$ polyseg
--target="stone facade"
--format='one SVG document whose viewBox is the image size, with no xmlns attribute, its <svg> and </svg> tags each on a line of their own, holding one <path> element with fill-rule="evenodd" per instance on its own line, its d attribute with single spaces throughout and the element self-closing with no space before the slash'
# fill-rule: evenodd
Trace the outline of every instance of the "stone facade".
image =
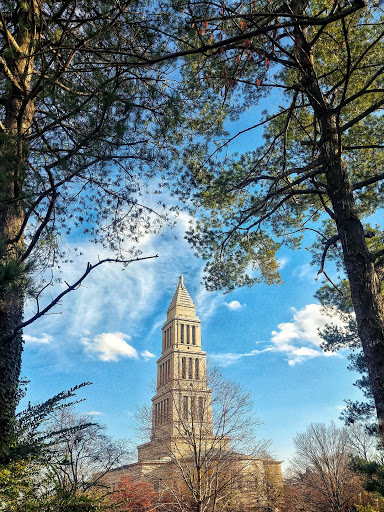
<svg viewBox="0 0 384 512">
<path fill-rule="evenodd" d="M 213 427 L 212 412 L 212 392 L 207 385 L 206 353 L 201 349 L 201 321 L 196 315 L 196 309 L 180 275 L 178 286 L 167 312 L 167 318 L 162 328 L 162 353 L 157 362 L 157 384 L 156 393 L 152 400 L 152 424 L 150 441 L 138 447 L 138 462 L 118 468 L 109 473 L 105 480 L 110 485 L 116 482 L 124 475 L 136 480 L 147 481 L 156 488 L 178 489 L 188 493 L 187 487 L 180 476 L 184 472 L 192 472 L 197 450 L 209 451 L 211 464 L 210 472 L 214 471 L 226 478 L 225 491 L 229 495 L 226 510 L 278 510 L 282 493 L 281 462 L 273 460 L 251 457 L 230 452 L 230 439 L 224 434 L 219 439 Z M 238 475 L 235 479 L 228 478 L 228 474 Z M 232 486 L 229 493 L 227 485 Z"/>
</svg>

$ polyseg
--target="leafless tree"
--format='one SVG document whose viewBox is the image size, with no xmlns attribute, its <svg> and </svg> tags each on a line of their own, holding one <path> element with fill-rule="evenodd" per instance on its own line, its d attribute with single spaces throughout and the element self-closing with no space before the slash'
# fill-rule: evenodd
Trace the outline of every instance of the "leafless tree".
<svg viewBox="0 0 384 512">
<path fill-rule="evenodd" d="M 384 451 L 377 435 L 377 433 L 371 431 L 369 426 L 363 423 L 356 422 L 347 426 L 349 452 L 353 457 L 357 457 L 365 461 L 375 461 L 383 466 L 384 458 Z"/>
<path fill-rule="evenodd" d="M 268 454 L 269 442 L 257 440 L 255 430 L 259 423 L 252 413 L 252 403 L 249 395 L 239 385 L 224 378 L 216 369 L 208 374 L 208 391 L 212 390 L 212 399 L 208 398 L 203 401 L 194 400 L 194 392 L 199 392 L 191 386 L 190 399 L 186 407 L 181 391 L 174 395 L 173 404 L 174 415 L 173 430 L 171 436 L 168 429 L 157 431 L 157 436 L 152 438 L 152 442 L 157 443 L 160 451 L 174 468 L 174 478 L 169 480 L 165 478 L 161 482 L 168 492 L 173 493 L 183 508 L 188 504 L 195 512 L 208 512 L 244 509 L 246 500 L 251 507 L 268 507 L 267 497 L 276 502 L 281 498 L 279 484 L 272 469 L 274 463 Z M 144 417 L 149 429 L 152 413 L 148 408 L 142 408 L 139 414 L 142 426 Z"/>
<path fill-rule="evenodd" d="M 94 421 L 90 415 L 80 415 L 72 408 L 62 408 L 50 421 L 47 429 L 50 434 L 57 431 L 56 441 L 51 446 L 52 455 L 50 459 L 49 466 L 53 476 L 56 492 L 75 497 L 79 492 L 83 493 L 99 487 L 106 487 L 101 483 L 104 476 L 115 467 L 127 462 L 131 456 L 126 443 L 122 441 L 114 441 L 105 434 L 105 427 Z"/>
<path fill-rule="evenodd" d="M 358 502 L 358 494 L 364 492 L 357 474 L 350 469 L 351 453 L 351 437 L 346 427 L 337 428 L 333 422 L 328 426 L 318 423 L 313 423 L 303 432 L 297 435 L 294 441 L 296 450 L 290 469 L 291 475 L 289 482 L 296 504 L 296 510 L 307 510 L 315 512 L 325 511 L 334 512 L 347 512 L 353 510 L 353 504 Z"/>
</svg>

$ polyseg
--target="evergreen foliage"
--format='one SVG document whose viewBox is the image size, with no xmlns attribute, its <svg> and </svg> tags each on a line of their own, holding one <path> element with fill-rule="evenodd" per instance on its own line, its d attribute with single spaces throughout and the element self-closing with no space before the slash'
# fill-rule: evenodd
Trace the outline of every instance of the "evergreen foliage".
<svg viewBox="0 0 384 512">
<path fill-rule="evenodd" d="M 76 400 L 77 391 L 92 383 L 83 383 L 65 391 L 60 392 L 43 403 L 28 407 L 16 415 L 16 429 L 17 437 L 10 453 L 10 461 L 0 465 L 0 509 L 14 512 L 61 512 L 101 510 L 109 506 L 110 490 L 102 483 L 102 479 L 112 468 L 126 459 L 127 452 L 124 446 L 110 440 L 104 433 L 104 427 L 86 417 L 82 417 L 74 412 L 73 406 L 83 400 Z"/>
<path fill-rule="evenodd" d="M 0 365 L 0 460 L 10 459 L 9 448 L 15 439 L 14 418 L 22 350 L 22 328 L 48 311 L 66 293 L 76 288 L 96 265 L 89 263 L 81 279 L 52 300 L 46 292 L 58 281 L 61 262 L 70 260 L 63 238 L 73 232 L 112 250 L 112 258 L 102 261 L 118 261 L 127 264 L 141 253 L 133 246 L 143 234 L 160 229 L 168 220 L 163 204 L 145 200 L 147 186 L 156 172 L 168 169 L 172 152 L 168 151 L 167 126 L 177 120 L 177 102 L 171 89 L 167 87 L 167 66 L 148 67 L 147 63 L 166 51 L 168 43 L 158 30 L 159 11 L 151 11 L 145 2 L 127 0 L 122 2 L 73 0 L 63 2 L 27 0 L 1 0 L 0 5 L 0 339 L 1 346 Z M 23 318 L 25 297 L 34 301 L 37 313 L 31 318 Z"/>
<path fill-rule="evenodd" d="M 202 124 L 187 117 L 186 126 L 194 128 L 199 137 L 184 153 L 186 171 L 180 181 L 179 191 L 182 198 L 191 197 L 196 220 L 187 236 L 197 253 L 207 259 L 205 283 L 208 288 L 230 290 L 237 286 L 263 282 L 280 282 L 276 253 L 282 244 L 295 248 L 299 246 L 307 229 L 318 234 L 319 271 L 328 281 L 327 258 L 340 256 L 339 267 L 345 271 L 355 314 L 358 335 L 362 343 L 381 434 L 384 440 L 384 311 L 381 284 L 384 274 L 383 232 L 380 226 L 372 228 L 367 224 L 368 217 L 382 207 L 384 130 L 381 113 L 384 87 L 384 69 L 382 63 L 383 18 L 382 7 L 361 2 L 295 0 L 287 2 L 224 2 L 219 6 L 214 2 L 178 2 L 179 16 L 190 29 L 183 37 L 181 48 L 200 48 L 200 54 L 191 58 L 189 49 L 183 70 L 184 95 L 201 106 Z M 252 130 L 255 135 L 255 149 L 242 155 L 232 154 L 229 144 L 233 138 L 218 139 L 211 129 L 215 119 L 222 123 L 223 116 L 236 117 L 243 109 L 270 106 L 266 98 L 274 90 L 280 106 L 268 108 L 252 126 L 244 126 L 240 133 Z M 221 99 L 222 107 L 217 113 L 213 106 L 216 99 Z M 187 180 L 193 185 L 189 192 L 182 182 Z"/>
</svg>

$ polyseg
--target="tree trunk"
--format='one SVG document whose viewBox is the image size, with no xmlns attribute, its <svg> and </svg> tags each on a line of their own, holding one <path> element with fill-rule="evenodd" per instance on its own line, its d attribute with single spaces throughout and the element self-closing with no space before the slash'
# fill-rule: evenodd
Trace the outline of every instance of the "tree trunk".
<svg viewBox="0 0 384 512">
<path fill-rule="evenodd" d="M 7 339 L 7 335 L 12 331 L 14 326 L 20 322 L 22 317 L 23 297 L 19 290 L 1 290 L 0 295 L 0 327 L 1 337 L 0 378 L 1 382 L 0 391 L 0 462 L 4 462 L 8 460 L 9 454 L 9 449 L 14 439 L 14 418 L 17 401 L 17 395 L 21 365 L 22 343 L 21 333 L 12 339 Z"/>
<path fill-rule="evenodd" d="M 341 242 L 345 266 L 350 285 L 352 299 L 356 316 L 358 331 L 362 344 L 374 398 L 382 443 L 384 446 L 384 321 L 383 298 L 381 293 L 380 282 L 375 271 L 373 258 L 367 246 L 363 226 L 358 216 L 351 185 L 348 176 L 346 163 L 343 159 L 337 132 L 336 120 L 334 115 L 329 115 L 323 122 L 322 145 L 322 156 L 325 162 L 328 194 L 332 203 L 337 229 Z"/>
<path fill-rule="evenodd" d="M 383 300 L 380 287 L 380 282 L 374 268 L 374 262 L 366 243 L 363 226 L 358 215 L 348 174 L 347 165 L 342 156 L 342 146 L 337 117 L 320 87 L 313 60 L 313 49 L 306 37 L 306 29 L 299 26 L 294 28 L 295 42 L 295 55 L 300 64 L 301 84 L 313 109 L 319 125 L 321 138 L 319 148 L 327 183 L 327 192 L 333 207 L 334 219 L 341 242 L 344 262 L 350 285 L 352 299 L 356 316 L 358 331 L 362 344 L 375 403 L 382 443 L 384 447 L 384 321 Z M 305 15 L 304 0 L 294 0 L 291 5 L 293 13 Z M 358 0 L 363 8 L 364 1 Z"/>
<path fill-rule="evenodd" d="M 27 139 L 35 112 L 34 101 L 29 95 L 33 73 L 35 44 L 39 39 L 39 24 L 40 6 L 36 0 L 20 4 L 19 31 L 14 37 L 14 49 L 6 56 L 9 76 L 8 92 L 4 97 L 5 119 L 0 147 L 0 285 L 0 458 L 0 462 L 7 462 L 11 446 L 14 441 L 15 411 L 17 403 L 19 381 L 21 366 L 21 357 L 23 348 L 21 332 L 14 336 L 15 327 L 22 321 L 25 278 L 23 274 L 24 264 L 21 257 L 24 247 L 22 228 L 25 214 L 24 209 L 23 187 L 25 176 L 28 153 Z"/>
<path fill-rule="evenodd" d="M 23 175 L 22 160 L 18 150 L 19 145 L 18 135 L 13 133 L 12 120 L 17 118 L 17 110 L 12 112 L 10 108 L 7 130 L 7 139 L 0 149 L 0 159 L 1 171 L 4 185 L 0 197 L 0 270 L 0 341 L 1 345 L 0 368 L 1 385 L 0 390 L 0 460 L 6 461 L 9 454 L 9 448 L 13 440 L 15 411 L 17 403 L 17 396 L 21 366 L 22 344 L 21 332 L 14 336 L 14 331 L 17 325 L 22 321 L 24 288 L 23 265 L 20 261 L 20 256 L 23 249 L 23 238 L 19 233 L 24 217 L 24 210 L 21 196 Z M 13 99 L 12 103 L 15 107 L 18 103 Z M 11 241 L 18 237 L 17 242 Z"/>
</svg>

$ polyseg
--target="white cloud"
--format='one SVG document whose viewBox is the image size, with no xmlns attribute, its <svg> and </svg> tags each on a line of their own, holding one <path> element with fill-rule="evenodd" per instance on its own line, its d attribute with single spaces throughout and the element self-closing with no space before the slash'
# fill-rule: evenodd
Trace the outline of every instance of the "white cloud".
<svg viewBox="0 0 384 512">
<path fill-rule="evenodd" d="M 279 269 L 281 269 L 285 267 L 289 260 L 289 259 L 285 257 L 282 257 L 278 259 L 277 258 L 277 262 L 279 266 Z"/>
<path fill-rule="evenodd" d="M 197 311 L 200 318 L 205 321 L 212 317 L 215 313 L 217 309 L 222 303 L 222 296 L 216 292 L 207 291 L 202 285 L 194 298 L 192 297 L 196 306 Z M 186 284 L 186 285 L 188 289 L 188 284 Z"/>
<path fill-rule="evenodd" d="M 322 307 L 317 304 L 310 304 L 299 310 L 292 308 L 293 314 L 293 321 L 282 323 L 278 325 L 278 329 L 272 332 L 271 342 L 277 351 L 285 354 L 289 365 L 293 366 L 296 364 L 315 357 L 324 357 L 335 356 L 336 354 L 329 352 L 323 352 L 320 347 L 323 341 L 319 334 L 319 329 L 323 329 L 326 324 L 331 322 L 337 325 L 341 325 L 341 320 L 336 316 L 330 317 L 324 313 Z"/>
<path fill-rule="evenodd" d="M 318 276 L 317 271 L 314 266 L 313 266 L 308 263 L 306 263 L 296 268 L 293 273 L 299 277 L 299 279 L 304 280 L 310 280 L 312 281 L 317 280 Z"/>
<path fill-rule="evenodd" d="M 93 339 L 93 333 L 124 331 L 126 324 L 130 326 L 129 334 L 134 333 L 145 342 L 153 335 L 148 330 L 158 312 L 159 303 L 168 295 L 170 301 L 174 293 L 180 273 L 186 276 L 186 286 L 198 306 L 198 296 L 204 299 L 204 308 L 197 307 L 205 318 L 213 313 L 223 299 L 216 294 L 209 294 L 198 284 L 201 278 L 203 262 L 194 256 L 192 251 L 184 237 L 185 230 L 189 223 L 190 217 L 184 213 L 180 213 L 174 230 L 166 229 L 162 236 L 146 235 L 138 244 L 144 257 L 159 254 L 158 258 L 134 262 L 124 269 L 122 265 L 117 263 L 106 263 L 94 269 L 77 290 L 64 297 L 59 305 L 52 309 L 53 315 L 44 316 L 29 327 L 26 332 L 33 338 L 40 338 L 42 330 L 54 337 L 57 348 L 54 357 L 61 363 L 64 358 L 78 348 L 78 340 L 83 337 Z M 114 256 L 110 250 L 84 241 L 76 244 L 80 255 L 75 257 L 75 263 L 62 263 L 62 282 L 57 284 L 51 291 L 53 297 L 66 288 L 65 282 L 74 283 L 87 267 L 87 262 L 96 263 L 99 259 L 110 258 Z M 26 319 L 33 314 L 32 303 L 26 310 Z M 164 309 L 158 317 L 159 325 L 164 324 Z M 47 292 L 42 308 L 51 298 Z M 128 241 L 124 249 L 130 248 Z M 97 346 L 92 341 L 91 346 Z"/>
<path fill-rule="evenodd" d="M 89 353 L 95 353 L 100 360 L 105 361 L 117 361 L 121 357 L 132 358 L 137 359 L 138 357 L 136 349 L 127 343 L 125 340 L 129 340 L 132 338 L 126 334 L 119 332 L 115 332 L 113 333 L 106 333 L 98 334 L 92 341 L 88 338 L 82 338 L 82 342 L 85 348 L 85 351 Z"/>
<path fill-rule="evenodd" d="M 330 317 L 324 314 L 320 305 L 316 304 L 310 304 L 299 310 L 292 308 L 293 313 L 293 317 L 292 321 L 279 324 L 276 330 L 272 331 L 272 335 L 267 347 L 260 350 L 253 350 L 249 352 L 236 354 L 237 353 L 213 354 L 210 358 L 221 366 L 225 366 L 235 363 L 245 357 L 256 356 L 263 353 L 270 352 L 280 353 L 285 356 L 289 365 L 294 367 L 294 365 L 316 357 L 326 357 L 335 356 L 339 355 L 331 352 L 323 352 L 320 347 L 323 340 L 319 334 L 319 329 L 321 329 L 328 323 L 333 323 L 337 325 L 341 325 L 341 320 L 336 316 Z"/>
<path fill-rule="evenodd" d="M 23 334 L 23 338 L 26 343 L 47 344 L 51 343 L 52 342 L 54 338 L 50 335 L 46 333 L 42 333 L 41 337 L 36 336 L 32 336 L 27 334 Z"/>
<path fill-rule="evenodd" d="M 249 357 L 256 356 L 262 353 L 273 351 L 275 348 L 270 347 L 260 350 L 253 350 L 249 352 L 245 353 L 234 353 L 212 354 L 208 354 L 209 359 L 218 365 L 223 367 L 228 366 L 235 363 L 241 359 L 245 357 Z M 262 342 L 256 342 L 259 343 L 264 343 Z"/>
<path fill-rule="evenodd" d="M 271 341 L 277 346 L 283 345 L 292 340 L 301 340 L 306 341 L 318 347 L 323 341 L 319 334 L 319 329 L 323 328 L 325 324 L 330 322 L 329 316 L 325 315 L 320 305 L 316 304 L 309 304 L 299 311 L 292 307 L 293 317 L 293 321 L 279 324 L 278 326 L 278 330 L 272 332 L 272 336 Z"/>
<path fill-rule="evenodd" d="M 241 304 L 239 301 L 235 300 L 232 301 L 228 303 L 226 302 L 224 302 L 224 304 L 228 309 L 233 310 L 233 311 L 238 310 L 246 306 L 245 304 Z"/>
<path fill-rule="evenodd" d="M 86 415 L 93 416 L 98 416 L 102 414 L 101 412 L 97 411 L 88 411 L 84 414 Z"/>
<path fill-rule="evenodd" d="M 140 355 L 146 360 L 146 361 L 151 359 L 156 358 L 156 355 L 150 352 L 146 349 L 143 351 L 142 351 Z"/>
</svg>

